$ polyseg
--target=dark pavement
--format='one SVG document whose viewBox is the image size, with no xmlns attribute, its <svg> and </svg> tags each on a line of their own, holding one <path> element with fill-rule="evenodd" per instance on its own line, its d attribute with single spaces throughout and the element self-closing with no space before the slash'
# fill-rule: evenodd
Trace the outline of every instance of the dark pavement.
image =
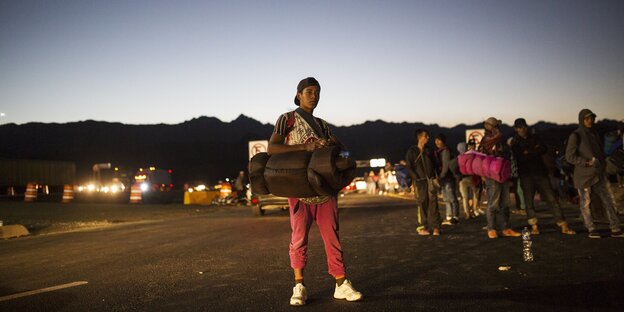
<svg viewBox="0 0 624 312">
<path fill-rule="evenodd" d="M 523 263 L 521 238 L 488 239 L 482 228 L 486 222 L 484 216 L 452 226 L 444 226 L 442 236 L 419 237 L 415 231 L 415 210 L 413 201 L 378 196 L 352 195 L 340 199 L 340 231 L 349 277 L 366 298 L 361 302 L 351 303 L 332 299 L 334 281 L 328 274 L 322 242 L 316 227 L 312 227 L 306 281 L 309 298 L 306 306 L 297 308 L 288 306 L 293 284 L 288 254 L 290 232 L 287 212 L 270 212 L 263 217 L 252 217 L 249 207 L 208 207 L 173 205 L 144 205 L 140 207 L 125 205 L 80 206 L 47 204 L 0 203 L 0 215 L 11 215 L 14 220 L 27 217 L 34 223 L 45 224 L 37 213 L 50 214 L 49 209 L 57 209 L 53 223 L 77 224 L 93 222 L 89 230 L 66 232 L 61 230 L 47 231 L 40 225 L 37 230 L 39 235 L 0 241 L 0 311 L 288 311 L 292 310 L 331 311 L 624 311 L 624 238 L 588 239 L 578 218 L 578 208 L 570 206 L 565 209 L 573 228 L 582 232 L 573 236 L 562 235 L 557 232 L 545 206 L 539 206 L 543 233 L 534 238 L 535 262 Z M 7 296 L 75 282 L 88 282 L 81 285 L 7 300 Z M 512 215 L 512 225 L 519 231 L 525 223 L 523 216 Z M 500 271 L 499 266 L 511 266 L 509 271 Z"/>
</svg>

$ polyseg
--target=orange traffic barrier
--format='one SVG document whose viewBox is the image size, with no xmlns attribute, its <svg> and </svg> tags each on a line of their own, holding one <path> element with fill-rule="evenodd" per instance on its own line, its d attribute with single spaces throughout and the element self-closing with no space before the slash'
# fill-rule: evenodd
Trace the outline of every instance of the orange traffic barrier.
<svg viewBox="0 0 624 312">
<path fill-rule="evenodd" d="M 231 184 L 227 182 L 223 182 L 221 185 L 219 197 L 221 198 L 225 198 L 231 195 L 232 193 L 232 188 Z"/>
<path fill-rule="evenodd" d="M 63 197 L 62 198 L 62 203 L 69 203 L 74 199 L 74 195 L 73 186 L 71 185 L 64 185 Z"/>
<path fill-rule="evenodd" d="M 37 187 L 36 183 L 28 183 L 27 185 L 25 194 L 24 199 L 25 202 L 32 202 L 36 200 L 37 196 Z"/>
<path fill-rule="evenodd" d="M 139 183 L 135 183 L 131 186 L 130 199 L 130 203 L 133 204 L 137 204 L 141 203 L 142 199 L 142 192 Z"/>
</svg>

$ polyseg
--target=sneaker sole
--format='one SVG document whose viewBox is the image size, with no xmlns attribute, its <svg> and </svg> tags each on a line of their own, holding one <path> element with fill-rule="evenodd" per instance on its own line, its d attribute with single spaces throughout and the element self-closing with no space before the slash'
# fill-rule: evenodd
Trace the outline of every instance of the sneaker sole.
<svg viewBox="0 0 624 312">
<path fill-rule="evenodd" d="M 351 299 L 351 300 L 347 298 L 343 298 L 335 297 L 334 295 L 334 299 L 341 300 L 345 300 L 349 302 L 354 302 L 359 301 L 363 299 L 363 296 L 360 297 L 356 299 Z"/>
</svg>

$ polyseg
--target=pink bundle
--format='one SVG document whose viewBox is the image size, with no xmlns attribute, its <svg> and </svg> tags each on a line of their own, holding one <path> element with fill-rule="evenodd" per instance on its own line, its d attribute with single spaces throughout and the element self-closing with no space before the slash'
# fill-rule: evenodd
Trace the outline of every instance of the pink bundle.
<svg viewBox="0 0 624 312">
<path fill-rule="evenodd" d="M 511 177 L 511 165 L 510 161 L 504 158 L 487 155 L 473 151 L 469 151 L 458 156 L 458 164 L 461 173 L 465 175 L 477 175 L 483 177 L 492 179 L 500 183 L 502 183 Z"/>
</svg>

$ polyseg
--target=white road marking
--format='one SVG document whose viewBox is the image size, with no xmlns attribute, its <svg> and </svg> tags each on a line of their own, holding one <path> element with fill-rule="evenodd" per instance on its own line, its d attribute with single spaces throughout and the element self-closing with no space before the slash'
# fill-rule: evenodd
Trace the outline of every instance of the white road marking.
<svg viewBox="0 0 624 312">
<path fill-rule="evenodd" d="M 77 281 L 79 282 L 75 282 L 54 286 L 41 289 L 24 292 L 6 296 L 0 297 L 0 302 L 28 296 L 29 296 L 46 292 L 56 291 L 57 290 L 73 287 L 84 285 L 88 283 L 87 281 Z"/>
</svg>

